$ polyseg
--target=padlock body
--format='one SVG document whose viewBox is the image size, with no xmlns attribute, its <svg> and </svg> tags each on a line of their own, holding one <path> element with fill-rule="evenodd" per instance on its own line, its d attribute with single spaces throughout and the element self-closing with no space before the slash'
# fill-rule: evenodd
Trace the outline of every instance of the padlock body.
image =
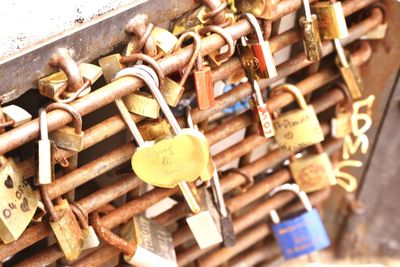
<svg viewBox="0 0 400 267">
<path fill-rule="evenodd" d="M 90 81 L 91 84 L 93 84 L 102 76 L 103 72 L 102 73 L 102 68 L 93 64 L 86 63 L 82 63 L 79 65 L 79 69 L 81 74 L 84 79 Z"/>
<path fill-rule="evenodd" d="M 236 243 L 236 237 L 234 229 L 233 222 L 231 215 L 229 213 L 224 216 L 221 216 L 220 219 L 221 231 L 223 239 L 224 246 L 229 247 L 234 246 Z"/>
<path fill-rule="evenodd" d="M 283 113 L 273 121 L 275 132 L 275 140 L 282 150 L 287 151 L 296 151 L 305 147 L 319 143 L 324 140 L 324 135 L 316 114 L 314 108 L 308 105 L 306 109 L 298 109 Z"/>
<path fill-rule="evenodd" d="M 304 16 L 300 18 L 300 25 L 302 29 L 303 35 L 303 44 L 306 56 L 309 61 L 317 61 L 321 59 L 322 55 L 322 43 L 320 37 L 317 18 L 315 14 L 311 14 L 311 20 L 307 20 Z"/>
<path fill-rule="evenodd" d="M 121 233 L 124 239 L 131 243 L 136 242 L 137 244 L 137 248 L 133 256 L 124 256 L 125 261 L 130 264 L 137 266 L 153 267 L 154 266 L 164 266 L 173 267 L 177 266 L 176 257 L 171 234 L 163 227 L 153 223 L 143 216 L 136 216 L 127 224 L 121 229 Z"/>
<path fill-rule="evenodd" d="M 131 113 L 133 113 L 146 117 L 155 119 L 159 117 L 160 107 L 158 103 L 154 97 L 150 94 L 143 92 L 134 92 L 123 97 L 123 101 L 127 108 Z"/>
<path fill-rule="evenodd" d="M 102 69 L 103 73 L 103 75 L 107 83 L 111 83 L 112 80 L 117 72 L 121 70 L 125 67 L 124 65 L 120 63 L 121 58 L 121 54 L 113 54 L 99 59 L 98 62 Z"/>
<path fill-rule="evenodd" d="M 100 240 L 99 240 L 93 227 L 91 226 L 90 226 L 86 229 L 82 229 L 83 239 L 82 250 L 94 248 L 99 246 L 100 244 Z"/>
<path fill-rule="evenodd" d="M 336 184 L 336 178 L 333 172 L 333 168 L 331 162 L 327 153 L 321 153 L 319 154 L 312 154 L 304 156 L 291 162 L 289 166 L 295 181 L 299 186 L 301 190 L 307 192 L 311 192 L 319 190 Z"/>
<path fill-rule="evenodd" d="M 215 101 L 213 89 L 213 84 L 211 74 L 211 69 L 209 66 L 205 66 L 203 70 L 195 70 L 193 73 L 194 80 L 195 84 L 195 88 L 197 97 L 197 101 L 198 107 L 201 110 L 208 109 L 214 106 L 215 105 Z"/>
<path fill-rule="evenodd" d="M 342 113 L 338 113 L 331 121 L 331 128 L 332 136 L 336 138 L 342 138 L 352 133 L 352 119 L 351 121 L 352 113 L 350 112 L 346 112 Z"/>
<path fill-rule="evenodd" d="M 328 235 L 317 210 L 313 209 L 297 216 L 281 221 L 280 223 L 271 225 L 272 230 L 285 259 L 289 260 L 301 256 L 326 248 L 330 245 L 330 241 Z"/>
<path fill-rule="evenodd" d="M 265 103 L 260 104 L 262 105 L 257 105 L 255 100 L 254 99 L 250 99 L 250 103 L 254 115 L 257 119 L 259 123 L 258 123 L 260 135 L 261 135 L 266 138 L 274 137 L 275 133 L 271 116 L 268 107 Z"/>
<path fill-rule="evenodd" d="M 61 203 L 55 206 L 55 210 L 60 220 L 55 222 L 50 222 L 50 225 L 57 240 L 59 246 L 63 252 L 67 260 L 71 261 L 76 259 L 79 257 L 83 244 L 84 239 L 82 231 L 67 201 L 68 200 L 63 199 Z"/>
<path fill-rule="evenodd" d="M 14 128 L 19 126 L 31 120 L 32 118 L 31 114 L 30 114 L 22 108 L 15 105 L 11 105 L 3 107 L 2 106 L 2 110 L 5 116 L 7 122 L 9 120 L 13 120 L 14 122 L 13 126 Z"/>
<path fill-rule="evenodd" d="M 82 150 L 83 148 L 83 142 L 84 134 L 83 132 L 79 133 L 79 134 L 75 132 L 75 128 L 68 126 L 64 126 L 60 128 L 49 133 L 49 137 L 54 143 L 57 147 L 59 147 L 70 150 L 78 152 Z"/>
<path fill-rule="evenodd" d="M 240 57 L 242 64 L 246 70 L 253 73 L 249 74 L 257 79 L 264 79 L 276 77 L 277 73 L 272 54 L 268 40 L 260 43 L 248 41 L 246 47 L 238 43 L 237 45 Z"/>
<path fill-rule="evenodd" d="M 328 40 L 337 39 L 341 39 L 347 37 L 348 31 L 345 18 L 341 4 L 342 3 L 338 1 L 334 3 L 326 2 L 319 2 L 314 5 L 315 12 L 317 16 L 319 29 L 320 34 L 323 39 L 330 39 Z"/>
<path fill-rule="evenodd" d="M 1 186 L 0 189 L 0 237 L 5 245 L 18 239 L 30 222 L 35 212 L 39 200 L 27 182 L 24 181 L 23 173 L 18 168 L 12 159 L 8 158 L 0 169 Z"/>
<path fill-rule="evenodd" d="M 165 55 L 170 54 L 173 50 L 178 40 L 176 36 L 167 30 L 164 29 L 160 27 L 154 27 L 154 28 L 151 33 L 152 38 L 153 38 L 158 49 L 160 51 Z"/>
<path fill-rule="evenodd" d="M 171 136 L 171 132 L 169 123 L 164 119 L 160 119 L 162 120 L 152 121 L 146 122 L 146 123 L 139 126 L 139 129 L 142 136 L 145 141 L 149 141 L 156 140 L 160 138 L 164 138 L 168 136 Z"/>
<path fill-rule="evenodd" d="M 38 185 L 49 184 L 53 182 L 55 178 L 55 174 L 53 160 L 52 148 L 54 144 L 51 140 L 40 140 L 36 143 L 35 150 L 36 150 L 34 154 L 35 160 L 37 166 L 37 174 L 35 178 L 35 184 Z"/>
<path fill-rule="evenodd" d="M 173 80 L 167 77 L 165 77 L 164 87 L 160 89 L 161 92 L 165 100 L 169 106 L 176 107 L 180 100 L 184 91 L 184 87 L 180 85 Z"/>
<path fill-rule="evenodd" d="M 278 0 L 250 0 L 252 1 L 246 0 L 235 0 L 235 8 L 242 13 L 251 13 L 256 17 L 263 19 L 270 20 L 273 18 L 276 13 L 277 6 L 278 2 Z"/>
<path fill-rule="evenodd" d="M 38 82 L 38 86 L 39 92 L 40 94 L 51 99 L 54 99 L 54 95 L 58 93 L 58 92 L 66 89 L 68 85 L 68 81 L 67 77 L 64 72 L 60 71 L 40 79 Z"/>
<path fill-rule="evenodd" d="M 351 58 L 348 52 L 346 50 L 345 54 L 347 63 L 347 66 L 342 63 L 339 58 L 338 56 L 335 61 L 337 65 L 349 91 L 353 99 L 357 99 L 361 97 L 364 90 L 363 87 L 363 83 L 361 78 L 357 70 L 352 62 Z"/>
</svg>

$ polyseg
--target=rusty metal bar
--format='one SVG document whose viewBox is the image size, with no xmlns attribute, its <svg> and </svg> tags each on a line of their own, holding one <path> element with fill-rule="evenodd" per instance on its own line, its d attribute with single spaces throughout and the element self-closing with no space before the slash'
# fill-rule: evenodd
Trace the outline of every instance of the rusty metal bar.
<svg viewBox="0 0 400 267">
<path fill-rule="evenodd" d="M 97 109 L 110 103 L 116 99 L 121 97 L 136 90 L 144 84 L 141 80 L 134 78 L 123 78 L 96 90 L 87 96 L 74 102 L 71 104 L 80 114 L 85 115 Z M 0 135 L 0 154 L 4 154 L 9 151 L 14 149 L 23 144 L 33 140 L 38 137 L 38 121 L 36 119 L 19 127 Z M 193 45 L 189 45 L 180 51 L 159 61 L 162 70 L 167 74 L 176 71 L 187 63 L 192 55 Z M 347 44 L 357 39 L 361 36 L 380 23 L 382 19 L 382 12 L 378 9 L 374 9 L 371 16 L 367 19 L 349 29 L 350 34 L 342 43 Z M 58 110 L 48 113 L 48 119 L 49 131 L 56 129 L 72 121 L 71 115 L 63 111 Z M 276 79 L 268 80 L 263 80 L 265 83 L 275 81 L 310 64 L 306 59 L 303 53 L 295 57 L 295 63 L 288 66 L 283 63 L 281 67 L 286 66 L 285 72 L 278 69 L 279 75 Z M 223 46 L 225 40 L 220 36 L 216 34 L 212 34 L 202 40 L 202 54 L 207 54 Z M 235 24 L 226 28 L 226 30 L 235 40 L 249 33 L 250 29 L 249 23 L 245 20 L 240 20 Z M 346 14 L 358 10 L 353 8 L 355 6 L 362 6 L 357 1 L 367 2 L 363 0 L 352 0 L 344 2 L 343 7 Z M 197 111 L 193 115 L 194 122 L 197 123 L 207 118 L 212 111 L 199 114 Z M 333 51 L 333 45 L 329 42 L 325 42 L 323 46 L 324 56 Z M 216 108 L 220 108 L 221 103 L 217 102 Z M 251 93 L 247 91 L 245 95 L 241 95 L 244 97 Z M 262 84 L 263 88 L 266 85 Z"/>
<path fill-rule="evenodd" d="M 263 246 L 253 248 L 251 251 L 242 253 L 236 257 L 229 263 L 231 267 L 252 266 L 254 266 L 263 261 L 275 258 L 276 257 L 281 254 L 279 246 L 274 242 L 268 242 L 267 244 L 261 245 Z"/>
<path fill-rule="evenodd" d="M 250 247 L 254 244 L 271 234 L 270 229 L 264 224 L 255 227 L 251 230 L 240 236 L 239 237 L 235 246 L 231 247 L 223 247 L 207 256 L 203 258 L 199 259 L 199 266 L 204 267 L 208 267 L 217 266 L 229 260 L 242 251 Z M 330 193 L 330 189 L 325 189 L 311 194 L 310 199 L 313 205 L 320 202 L 324 200 L 328 197 Z M 265 218 L 269 211 L 268 212 L 261 218 Z M 251 218 L 251 215 L 246 217 Z M 249 213 L 245 214 L 248 215 Z"/>
<path fill-rule="evenodd" d="M 30 245 L 43 238 L 51 232 L 48 226 L 43 224 L 39 224 L 27 229 L 23 235 L 15 242 L 8 245 L 0 244 L 0 257 L 3 258 L 13 255 L 22 245 L 22 248 L 26 247 Z M 245 182 L 240 175 L 233 175 L 237 177 L 232 179 L 231 185 L 228 186 L 229 190 L 238 185 Z M 328 101 L 339 101 L 343 96 L 341 90 L 336 90 L 336 97 L 328 97 Z M 69 187 L 64 187 L 62 182 L 57 185 L 58 189 L 54 191 L 50 189 L 49 192 L 59 192 L 60 196 L 65 188 L 67 193 Z M 309 84 L 307 83 L 313 82 L 312 75 L 306 79 L 308 82 L 302 85 L 308 90 L 311 86 L 305 86 Z M 366 53 L 364 52 L 365 48 L 360 51 L 364 51 L 361 55 L 355 58 L 356 64 L 359 59 L 364 59 Z M 165 197 L 169 196 L 176 192 L 176 191 L 169 190 L 169 191 Z M 74 180 L 75 186 L 79 183 L 79 179 Z M 92 162 L 88 164 L 90 164 L 93 166 L 97 166 L 97 164 Z M 126 156 L 132 155 L 133 151 L 129 152 Z M 130 202 L 133 206 L 138 205 L 134 202 Z M 75 171 L 78 176 L 80 168 Z M 126 208 L 128 213 L 125 214 L 129 214 L 129 208 Z M 129 144 L 122 146 L 123 148 L 129 145 Z M 53 197 L 57 197 L 52 195 L 54 193 L 49 193 Z M 87 175 L 90 175 L 90 172 L 87 172 Z M 32 228 L 37 228 L 37 230 L 33 230 Z M 274 98 L 269 101 L 273 102 Z M 318 105 L 314 108 L 318 109 Z M 101 164 L 101 160 L 97 163 Z M 70 173 L 65 176 L 67 178 Z M 120 212 L 123 216 L 124 212 Z M 327 80 L 323 80 L 322 83 L 323 83 Z M 149 202 L 154 204 L 156 202 Z M 130 145 L 132 148 L 133 149 L 133 145 Z M 318 76 L 318 73 L 314 74 Z M 74 177 L 73 175 L 68 177 Z M 57 180 L 61 180 L 61 178 Z M 302 89 L 302 87 L 299 88 Z"/>
<path fill-rule="evenodd" d="M 74 267 L 98 266 L 102 266 L 104 263 L 113 258 L 118 256 L 121 253 L 118 249 L 113 246 L 107 244 L 103 244 L 100 248 L 96 250 L 92 253 L 84 257 L 73 264 Z"/>
</svg>

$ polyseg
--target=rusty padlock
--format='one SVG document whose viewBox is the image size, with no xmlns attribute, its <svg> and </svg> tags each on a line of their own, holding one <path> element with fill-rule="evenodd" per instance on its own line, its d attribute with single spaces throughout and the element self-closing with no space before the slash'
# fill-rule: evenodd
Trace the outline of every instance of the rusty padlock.
<svg viewBox="0 0 400 267">
<path fill-rule="evenodd" d="M 157 54 L 157 48 L 156 43 L 151 33 L 152 33 L 154 26 L 152 23 L 149 23 L 149 18 L 147 14 L 137 14 L 134 18 L 130 19 L 125 27 L 125 32 L 129 34 L 133 34 L 134 35 L 130 40 L 127 46 L 125 51 L 125 55 L 128 56 L 135 53 L 140 53 L 143 48 L 143 52 L 151 57 L 155 57 Z"/>
</svg>

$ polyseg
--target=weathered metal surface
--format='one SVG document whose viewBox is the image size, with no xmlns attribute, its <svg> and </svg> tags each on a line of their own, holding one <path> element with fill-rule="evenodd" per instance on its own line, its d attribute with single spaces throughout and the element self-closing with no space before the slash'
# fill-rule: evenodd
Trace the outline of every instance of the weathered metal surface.
<svg viewBox="0 0 400 267">
<path fill-rule="evenodd" d="M 144 13 L 148 14 L 151 22 L 158 24 L 175 18 L 198 5 L 195 0 L 185 1 L 168 1 L 169 8 L 165 9 L 164 0 L 151 0 L 139 5 L 133 4 L 101 16 L 79 26 L 47 40 L 28 49 L 25 49 L 11 56 L 0 58 L 0 95 L 4 96 L 3 102 L 8 102 L 18 97 L 28 90 L 37 87 L 36 83 L 38 79 L 55 71 L 48 64 L 49 59 L 56 49 L 61 47 L 73 50 L 74 58 L 81 62 L 89 62 L 112 51 L 118 46 L 127 42 L 129 38 L 124 31 L 125 26 L 129 20 L 138 14 Z"/>
</svg>

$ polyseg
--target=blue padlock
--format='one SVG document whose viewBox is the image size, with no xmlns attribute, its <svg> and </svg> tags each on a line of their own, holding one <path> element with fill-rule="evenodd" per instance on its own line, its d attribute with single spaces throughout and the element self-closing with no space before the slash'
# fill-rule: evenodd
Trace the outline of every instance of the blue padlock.
<svg viewBox="0 0 400 267">
<path fill-rule="evenodd" d="M 273 223 L 271 227 L 275 237 L 281 249 L 285 259 L 290 259 L 309 254 L 315 251 L 328 247 L 330 244 L 330 240 L 319 214 L 317 210 L 313 208 L 305 192 L 301 191 L 297 184 L 284 184 L 271 191 L 269 195 L 270 197 L 281 191 L 292 191 L 299 197 L 306 210 L 306 211 L 299 214 L 293 215 L 281 221 L 275 209 L 270 212 L 270 216 Z"/>
</svg>

